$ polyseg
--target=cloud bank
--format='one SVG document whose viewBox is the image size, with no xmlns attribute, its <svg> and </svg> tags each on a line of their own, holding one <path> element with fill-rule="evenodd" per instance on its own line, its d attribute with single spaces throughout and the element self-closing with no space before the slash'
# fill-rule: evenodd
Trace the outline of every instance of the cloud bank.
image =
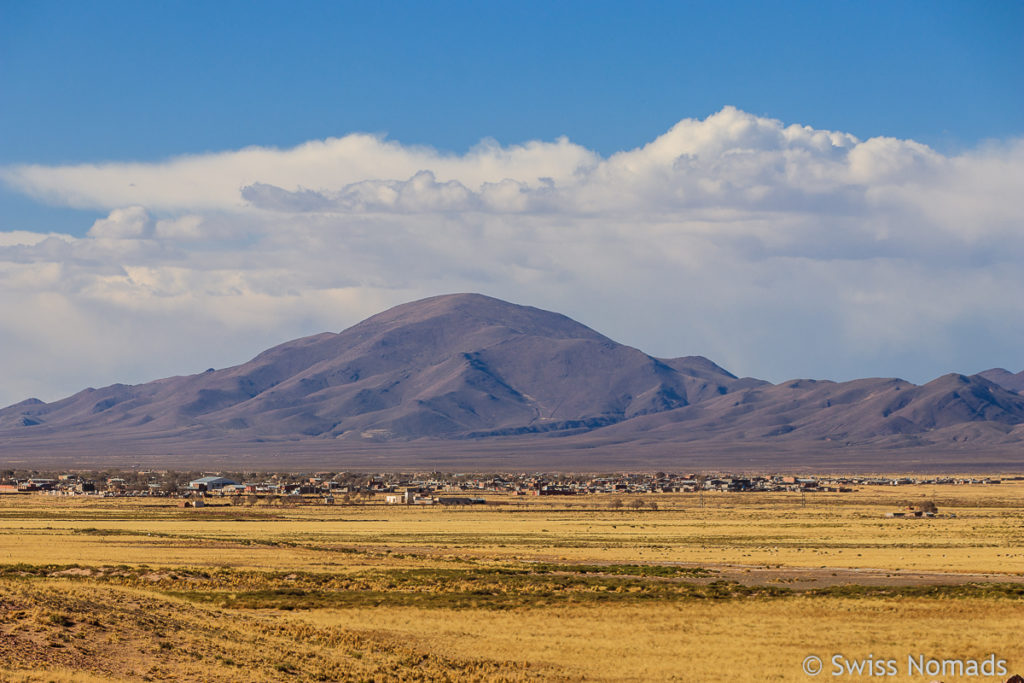
<svg viewBox="0 0 1024 683">
<path fill-rule="evenodd" d="M 866 139 L 755 116 L 729 107 L 703 120 L 685 119 L 648 144 L 604 158 L 566 139 L 504 147 L 487 140 L 460 156 L 357 133 L 286 149 L 253 148 L 146 163 L 105 163 L 53 167 L 29 165 L 0 168 L 3 183 L 44 202 L 110 211 L 81 237 L 23 232 L 0 233 L 0 334 L 5 340 L 0 405 L 36 395 L 48 401 L 89 384 L 136 381 L 241 362 L 267 346 L 302 334 L 341 329 L 392 304 L 440 293 L 471 290 L 564 312 L 616 339 L 661 356 L 703 353 L 735 372 L 770 378 L 899 375 L 919 382 L 948 371 L 974 372 L 996 365 L 1024 368 L 1019 342 L 1024 331 L 1024 141 L 1000 141 L 951 157 L 913 141 L 879 137 Z"/>
</svg>

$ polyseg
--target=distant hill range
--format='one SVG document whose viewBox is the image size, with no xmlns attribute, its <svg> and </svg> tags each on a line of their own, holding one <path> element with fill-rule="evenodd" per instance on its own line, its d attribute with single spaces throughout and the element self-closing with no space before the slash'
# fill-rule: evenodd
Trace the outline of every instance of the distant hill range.
<svg viewBox="0 0 1024 683">
<path fill-rule="evenodd" d="M 30 399 L 0 410 L 0 453 L 95 453 L 106 450 L 157 454 L 270 452 L 258 445 L 276 445 L 276 452 L 371 453 L 374 445 L 386 445 L 381 453 L 414 452 L 419 444 L 423 454 L 480 449 L 492 454 L 528 449 L 534 458 L 557 452 L 616 451 L 628 462 L 628 454 L 702 448 L 707 452 L 808 453 L 847 448 L 880 454 L 900 448 L 981 452 L 993 448 L 1018 452 L 1024 433 L 1024 376 L 996 368 L 971 376 L 948 374 L 921 386 L 897 379 L 863 379 L 846 382 L 795 380 L 776 385 L 757 379 L 736 377 L 703 356 L 660 359 L 616 342 L 563 315 L 475 294 L 454 294 L 404 304 L 374 316 L 342 332 L 320 334 L 281 344 L 239 366 L 130 386 L 119 384 L 84 391 L 50 404 Z"/>
</svg>

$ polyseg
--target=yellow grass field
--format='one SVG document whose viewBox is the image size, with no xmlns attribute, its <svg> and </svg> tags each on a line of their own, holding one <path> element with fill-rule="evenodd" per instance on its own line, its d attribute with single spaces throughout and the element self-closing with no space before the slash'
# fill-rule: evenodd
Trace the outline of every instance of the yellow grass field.
<svg viewBox="0 0 1024 683">
<path fill-rule="evenodd" d="M 612 508 L 613 495 L 536 498 L 490 494 L 487 505 L 462 507 L 238 503 L 212 496 L 206 509 L 182 509 L 168 499 L 108 499 L 41 496 L 0 496 L 0 681 L 203 680 L 217 681 L 338 680 L 681 680 L 876 680 L 880 677 L 833 670 L 834 654 L 846 662 L 891 662 L 899 674 L 881 680 L 1004 680 L 1024 669 L 1024 481 L 988 486 L 864 487 L 853 493 L 654 494 L 657 509 Z M 885 514 L 925 500 L 937 504 L 940 516 L 929 519 L 886 519 Z M 975 677 L 950 662 L 983 662 L 993 654 L 1007 674 Z M 939 675 L 909 671 L 908 656 L 920 662 L 951 660 Z M 801 665 L 810 654 L 823 659 L 819 676 L 807 676 Z"/>
</svg>

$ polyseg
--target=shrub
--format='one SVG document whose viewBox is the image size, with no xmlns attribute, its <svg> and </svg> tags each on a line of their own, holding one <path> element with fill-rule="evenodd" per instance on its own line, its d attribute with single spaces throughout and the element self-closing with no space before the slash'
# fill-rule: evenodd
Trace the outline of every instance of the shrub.
<svg viewBox="0 0 1024 683">
<path fill-rule="evenodd" d="M 75 623 L 70 617 L 65 614 L 57 612 L 49 613 L 46 620 L 51 624 L 62 627 L 69 627 Z"/>
</svg>

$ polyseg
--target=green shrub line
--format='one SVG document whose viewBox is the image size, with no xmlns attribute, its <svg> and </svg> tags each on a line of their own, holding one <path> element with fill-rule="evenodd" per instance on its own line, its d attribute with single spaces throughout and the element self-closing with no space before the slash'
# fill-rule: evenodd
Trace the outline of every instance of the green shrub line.
<svg viewBox="0 0 1024 683">
<path fill-rule="evenodd" d="M 1024 600 L 1024 583 L 979 583 L 892 586 L 846 584 L 806 589 L 765 585 L 749 585 L 719 579 L 703 582 L 664 579 L 712 577 L 712 569 L 659 565 L 585 565 L 529 563 L 519 566 L 449 568 L 371 569 L 351 574 L 224 569 L 156 568 L 145 566 L 112 565 L 94 568 L 81 565 L 0 565 L 0 580 L 37 580 L 60 579 L 146 588 L 167 595 L 233 609 L 303 609 L 393 606 L 464 609 L 468 608 L 511 609 L 556 605 L 662 601 L 806 598 L 881 599 L 997 599 Z"/>
</svg>

